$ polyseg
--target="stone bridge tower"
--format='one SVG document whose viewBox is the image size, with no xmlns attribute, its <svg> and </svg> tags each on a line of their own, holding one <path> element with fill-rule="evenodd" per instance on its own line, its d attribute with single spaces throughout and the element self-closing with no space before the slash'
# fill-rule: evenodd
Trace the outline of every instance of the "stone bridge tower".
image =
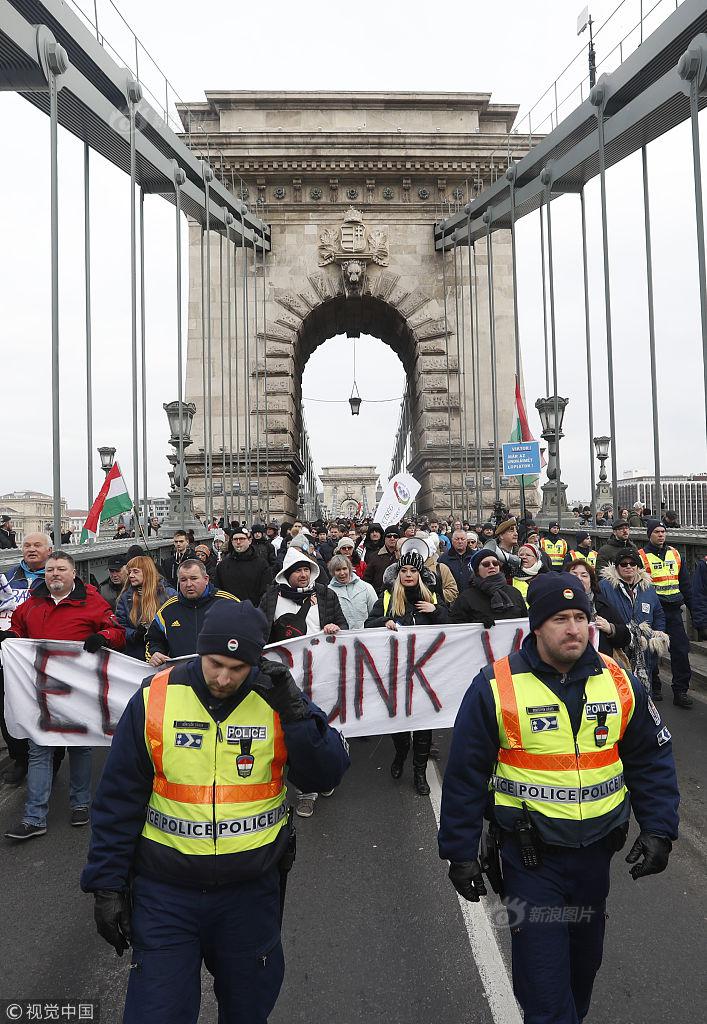
<svg viewBox="0 0 707 1024">
<path fill-rule="evenodd" d="M 303 368 L 312 352 L 330 337 L 371 334 L 393 348 L 405 367 L 412 421 L 410 470 L 422 483 L 417 509 L 442 512 L 461 508 L 460 411 L 467 407 L 467 441 L 474 446 L 470 338 L 459 361 L 452 259 L 446 264 L 446 322 L 442 259 L 433 246 L 433 221 L 464 205 L 526 151 L 521 139 L 510 134 L 517 107 L 491 104 L 488 93 L 371 93 L 208 92 L 204 103 L 186 104 L 179 110 L 190 141 L 221 175 L 272 228 L 272 253 L 267 256 L 264 304 L 262 268 L 258 267 L 258 327 L 252 326 L 250 387 L 251 453 L 257 435 L 263 450 L 267 441 L 270 514 L 295 513 L 300 472 L 301 386 Z M 514 348 L 509 236 L 494 234 L 494 272 L 500 442 L 509 438 L 514 412 Z M 203 494 L 203 388 L 201 228 L 191 225 L 187 400 L 197 404 L 189 469 L 196 495 Z M 484 506 L 491 507 L 493 470 L 490 354 L 485 249 L 477 245 L 482 411 L 481 445 L 484 471 Z M 212 392 L 213 452 L 220 453 L 219 298 L 219 239 L 212 235 Z M 243 401 L 239 413 L 241 461 L 244 455 L 245 415 Z M 454 460 L 453 495 L 449 493 L 450 432 Z M 466 390 L 466 403 L 459 401 L 459 387 Z M 266 358 L 268 415 L 265 423 Z M 459 381 L 459 363 L 468 370 Z M 239 335 L 239 365 L 244 341 Z"/>
</svg>

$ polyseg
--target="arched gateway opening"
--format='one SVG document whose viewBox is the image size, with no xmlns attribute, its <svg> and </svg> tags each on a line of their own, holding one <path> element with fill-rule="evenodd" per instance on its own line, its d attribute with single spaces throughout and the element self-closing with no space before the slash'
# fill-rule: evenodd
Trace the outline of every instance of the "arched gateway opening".
<svg viewBox="0 0 707 1024">
<path fill-rule="evenodd" d="M 390 455 L 376 460 L 410 470 L 422 485 L 416 504 L 420 512 L 461 512 L 463 491 L 481 493 L 484 512 L 491 508 L 496 457 L 491 441 L 491 370 L 485 246 L 477 244 L 473 282 L 480 315 L 472 338 L 470 310 L 458 309 L 458 297 L 469 293 L 471 267 L 435 252 L 433 226 L 440 213 L 464 202 L 498 172 L 494 154 L 524 148 L 510 133 L 516 108 L 491 104 L 486 94 L 207 93 L 207 103 L 185 105 L 182 116 L 219 157 L 221 177 L 271 225 L 271 251 L 231 249 L 235 302 L 240 302 L 233 341 L 232 400 L 224 397 L 219 351 L 230 270 L 224 271 L 223 238 L 193 225 L 190 236 L 190 293 L 187 398 L 197 405 L 188 464 L 197 506 L 218 513 L 224 506 L 208 490 L 219 473 L 219 459 L 230 468 L 236 495 L 231 507 L 245 515 L 263 511 L 276 518 L 298 514 L 299 482 L 311 469 L 316 440 L 305 433 L 302 411 L 302 374 L 310 354 L 331 337 L 366 334 L 380 339 L 397 353 L 405 368 L 406 388 L 401 432 L 380 442 Z M 508 440 L 514 421 L 515 365 L 509 240 L 496 232 L 494 243 L 494 306 L 498 439 Z M 472 365 L 477 365 L 478 418 L 472 396 Z"/>
</svg>

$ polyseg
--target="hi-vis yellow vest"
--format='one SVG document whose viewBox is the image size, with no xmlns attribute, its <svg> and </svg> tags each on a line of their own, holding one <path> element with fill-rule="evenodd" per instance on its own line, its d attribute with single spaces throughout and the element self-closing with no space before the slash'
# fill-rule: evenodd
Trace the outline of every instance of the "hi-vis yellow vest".
<svg viewBox="0 0 707 1024">
<path fill-rule="evenodd" d="M 621 807 L 627 794 L 618 746 L 634 710 L 634 695 L 629 679 L 615 661 L 602 655 L 605 668 L 600 674 L 588 677 L 586 684 L 586 700 L 576 741 L 566 705 L 531 672 L 512 674 L 508 657 L 495 662 L 491 686 L 495 702 L 500 741 L 497 764 L 490 781 L 496 807 L 516 808 L 521 815 L 524 802 L 531 814 L 541 815 L 545 820 L 544 834 L 552 836 L 552 820 L 577 821 L 599 817 Z"/>
<path fill-rule="evenodd" d="M 549 557 L 553 567 L 559 567 L 563 565 L 564 559 L 567 552 L 567 544 L 564 539 L 559 538 L 554 542 L 549 538 L 543 538 L 540 543 L 542 549 Z"/>
<path fill-rule="evenodd" d="M 581 550 L 573 550 L 570 551 L 570 556 L 572 560 L 584 560 L 591 566 L 595 568 L 597 556 L 597 551 L 592 549 L 588 552 Z"/>
<path fill-rule="evenodd" d="M 233 854 L 266 846 L 275 841 L 286 820 L 287 808 L 283 771 L 287 753 L 279 717 L 261 697 L 251 691 L 222 724 L 213 721 L 189 684 L 168 684 L 171 669 L 156 674 L 143 692 L 145 703 L 145 739 L 155 773 L 142 836 L 188 855 Z"/>
<path fill-rule="evenodd" d="M 658 597 L 669 597 L 680 593 L 679 582 L 679 576 L 681 565 L 681 557 L 678 550 L 668 545 L 664 561 L 653 553 L 647 552 L 641 548 L 638 553 L 645 569 L 650 576 Z"/>
<path fill-rule="evenodd" d="M 512 582 L 512 586 L 520 592 L 524 599 L 528 598 L 527 597 L 527 593 L 530 580 L 522 580 L 518 578 L 514 578 Z"/>
</svg>

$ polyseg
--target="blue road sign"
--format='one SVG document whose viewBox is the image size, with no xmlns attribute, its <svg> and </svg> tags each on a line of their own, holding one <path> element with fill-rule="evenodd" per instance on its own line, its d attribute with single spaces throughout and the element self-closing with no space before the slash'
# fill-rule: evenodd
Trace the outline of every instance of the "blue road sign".
<svg viewBox="0 0 707 1024">
<path fill-rule="evenodd" d="M 529 441 L 527 442 L 511 442 L 502 444 L 503 458 L 503 473 L 507 476 L 540 475 L 540 441 Z"/>
</svg>

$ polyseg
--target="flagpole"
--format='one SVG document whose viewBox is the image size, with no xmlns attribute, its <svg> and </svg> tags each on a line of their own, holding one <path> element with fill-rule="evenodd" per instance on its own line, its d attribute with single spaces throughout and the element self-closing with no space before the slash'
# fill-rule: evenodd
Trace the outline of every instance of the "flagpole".
<svg viewBox="0 0 707 1024">
<path fill-rule="evenodd" d="M 147 541 L 140 519 L 138 510 L 137 510 L 134 501 L 132 504 L 132 509 L 135 521 L 140 531 L 144 543 L 145 549 L 149 552 Z M 119 468 L 120 477 L 125 487 L 127 493 L 130 494 L 122 473 L 122 470 Z"/>
</svg>

